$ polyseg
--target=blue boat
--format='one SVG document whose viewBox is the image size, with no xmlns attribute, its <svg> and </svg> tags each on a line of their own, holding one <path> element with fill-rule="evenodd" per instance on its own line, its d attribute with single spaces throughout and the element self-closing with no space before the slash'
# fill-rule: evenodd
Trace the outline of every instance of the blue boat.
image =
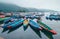
<svg viewBox="0 0 60 39">
<path fill-rule="evenodd" d="M 25 19 L 21 19 L 19 20 L 13 24 L 12 24 L 7 27 L 11 28 L 14 28 L 20 25 L 21 26 L 24 20 Z"/>
<path fill-rule="evenodd" d="M 12 19 L 11 17 L 6 19 L 5 18 L 4 23 L 13 22 L 13 18 Z"/>
<path fill-rule="evenodd" d="M 46 19 L 55 20 L 60 20 L 60 15 L 54 15 L 52 14 L 48 16 L 47 15 Z"/>
<path fill-rule="evenodd" d="M 13 24 L 19 20 L 15 20 L 15 21 L 7 23 L 8 24 L 3 24 L 5 25 L 1 27 L 3 28 L 8 28 L 9 25 Z"/>
<path fill-rule="evenodd" d="M 19 20 L 15 20 L 14 22 L 10 22 L 6 24 L 3 25 L 5 26 L 1 26 L 3 29 L 2 33 L 10 29 L 11 28 L 13 27 L 9 26 L 9 25 L 13 24 Z"/>
<path fill-rule="evenodd" d="M 29 20 L 29 24 L 33 27 L 37 28 L 37 29 L 41 30 L 41 29 L 40 25 L 32 20 Z"/>
<path fill-rule="evenodd" d="M 12 16 L 4 20 L 4 23 L 12 22 L 16 19 L 17 19 L 21 18 L 18 16 L 14 16 L 16 15 Z"/>
<path fill-rule="evenodd" d="M 41 17 L 38 16 L 26 16 L 26 18 L 35 19 L 36 18 L 37 19 Z"/>
</svg>

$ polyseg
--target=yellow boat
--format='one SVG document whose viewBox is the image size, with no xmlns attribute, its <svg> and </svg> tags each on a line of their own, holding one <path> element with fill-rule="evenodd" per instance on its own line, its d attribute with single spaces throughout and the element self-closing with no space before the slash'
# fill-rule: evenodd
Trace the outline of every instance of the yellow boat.
<svg viewBox="0 0 60 39">
<path fill-rule="evenodd" d="M 28 24 L 29 22 L 26 18 L 23 23 L 24 32 L 28 27 Z"/>
<path fill-rule="evenodd" d="M 24 20 L 23 25 L 28 25 L 29 21 L 28 23 L 28 20 Z"/>
</svg>

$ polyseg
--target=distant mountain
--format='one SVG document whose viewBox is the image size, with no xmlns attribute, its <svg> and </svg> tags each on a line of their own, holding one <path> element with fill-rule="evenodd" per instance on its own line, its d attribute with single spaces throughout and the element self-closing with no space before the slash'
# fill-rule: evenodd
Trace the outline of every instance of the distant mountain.
<svg viewBox="0 0 60 39">
<path fill-rule="evenodd" d="M 0 3 L 0 12 L 53 12 L 54 10 L 42 9 L 28 8 L 20 7 L 16 5 L 12 4 Z"/>
<path fill-rule="evenodd" d="M 17 5 L 10 4 L 0 3 L 0 11 L 7 12 L 14 12 L 20 10 L 20 7 L 16 6 Z"/>
<path fill-rule="evenodd" d="M 57 12 L 57 11 L 46 9 L 40 9 L 32 8 L 28 8 L 27 7 L 28 11 L 35 12 Z"/>
</svg>

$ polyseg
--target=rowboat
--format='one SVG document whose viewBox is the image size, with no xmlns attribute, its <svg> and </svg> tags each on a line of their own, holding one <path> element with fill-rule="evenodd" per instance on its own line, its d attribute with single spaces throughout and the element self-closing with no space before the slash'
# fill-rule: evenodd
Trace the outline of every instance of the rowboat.
<svg viewBox="0 0 60 39">
<path fill-rule="evenodd" d="M 8 18 L 4 20 L 4 23 L 13 22 L 14 21 L 13 18 Z"/>
<path fill-rule="evenodd" d="M 0 18 L 0 21 L 2 21 L 8 18 L 9 17 L 4 17 L 6 18 Z"/>
<path fill-rule="evenodd" d="M 29 20 L 29 24 L 33 27 L 37 28 L 37 29 L 41 30 L 41 29 L 40 25 L 32 20 Z"/>
<path fill-rule="evenodd" d="M 38 23 L 42 26 L 41 27 L 47 30 L 53 34 L 56 35 L 54 34 L 58 34 L 56 32 L 45 24 L 39 20 L 38 19 Z"/>
<path fill-rule="evenodd" d="M 29 22 L 26 18 L 23 23 L 23 27 L 24 31 L 28 28 L 28 24 Z"/>
<path fill-rule="evenodd" d="M 9 17 L 4 17 L 6 18 L 0 18 L 0 24 L 3 24 L 4 20 L 8 18 Z"/>
<path fill-rule="evenodd" d="M 5 25 L 1 27 L 3 28 L 8 28 L 9 25 L 13 24 L 19 20 L 15 20 L 15 21 L 7 23 L 8 24 L 3 24 Z"/>
<path fill-rule="evenodd" d="M 11 28 L 14 28 L 18 26 L 22 25 L 22 24 L 24 20 L 25 19 L 21 19 L 15 22 L 15 23 L 8 26 L 9 30 Z"/>
</svg>

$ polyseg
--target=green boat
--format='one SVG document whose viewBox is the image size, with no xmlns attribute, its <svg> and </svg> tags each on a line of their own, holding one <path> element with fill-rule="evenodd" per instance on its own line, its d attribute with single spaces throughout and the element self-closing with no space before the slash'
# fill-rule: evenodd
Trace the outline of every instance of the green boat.
<svg viewBox="0 0 60 39">
<path fill-rule="evenodd" d="M 38 19 L 38 23 L 42 26 L 41 27 L 47 30 L 53 34 L 56 35 L 54 34 L 58 34 L 56 32 L 45 24 L 39 20 Z"/>
<path fill-rule="evenodd" d="M 4 17 L 6 18 L 0 18 L 0 24 L 3 24 L 4 20 L 8 18 L 9 17 Z"/>
</svg>

